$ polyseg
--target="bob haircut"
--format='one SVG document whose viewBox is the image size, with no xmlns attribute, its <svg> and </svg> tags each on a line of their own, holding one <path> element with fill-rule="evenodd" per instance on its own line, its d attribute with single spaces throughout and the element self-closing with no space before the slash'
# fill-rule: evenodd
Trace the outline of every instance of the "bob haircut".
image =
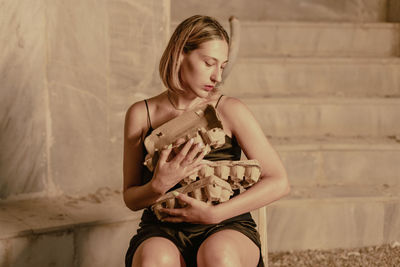
<svg viewBox="0 0 400 267">
<path fill-rule="evenodd" d="M 164 85 L 170 90 L 175 93 L 180 93 L 184 92 L 181 82 L 179 73 L 181 64 L 180 59 L 180 55 L 183 53 L 188 53 L 198 48 L 203 42 L 214 40 L 225 40 L 229 45 L 229 37 L 226 31 L 216 19 L 208 16 L 196 15 L 188 18 L 178 25 L 171 37 L 167 46 L 161 58 L 159 66 L 159 73 Z"/>
</svg>

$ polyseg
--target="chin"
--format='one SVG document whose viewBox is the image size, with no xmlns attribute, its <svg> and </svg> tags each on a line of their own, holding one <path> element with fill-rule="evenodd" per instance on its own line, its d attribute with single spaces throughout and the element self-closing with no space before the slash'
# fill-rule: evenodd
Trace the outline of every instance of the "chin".
<svg viewBox="0 0 400 267">
<path fill-rule="evenodd" d="M 203 91 L 199 96 L 199 97 L 204 98 L 205 98 L 209 97 L 212 92 L 213 91 L 209 91 L 203 90 Z"/>
</svg>

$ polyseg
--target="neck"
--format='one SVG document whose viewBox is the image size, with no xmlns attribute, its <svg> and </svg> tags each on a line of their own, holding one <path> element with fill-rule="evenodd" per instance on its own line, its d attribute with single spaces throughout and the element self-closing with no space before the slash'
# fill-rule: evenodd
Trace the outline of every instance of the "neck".
<svg viewBox="0 0 400 267">
<path fill-rule="evenodd" d="M 184 111 L 189 110 L 199 104 L 204 102 L 204 99 L 198 97 L 193 94 L 177 94 L 171 91 L 167 90 L 167 97 L 171 105 L 175 110 Z"/>
</svg>

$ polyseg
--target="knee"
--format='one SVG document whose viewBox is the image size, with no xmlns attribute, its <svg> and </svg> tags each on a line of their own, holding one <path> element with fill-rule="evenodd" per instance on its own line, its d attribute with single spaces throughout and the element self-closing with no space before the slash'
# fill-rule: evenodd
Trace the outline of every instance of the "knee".
<svg viewBox="0 0 400 267">
<path fill-rule="evenodd" d="M 170 267 L 180 266 L 180 256 L 179 252 L 176 247 L 172 244 L 162 244 L 165 242 L 158 242 L 160 243 L 154 242 L 149 242 L 145 241 L 140 245 L 134 255 L 132 266 L 134 267 L 138 266 L 145 267 L 158 267 L 163 266 Z"/>
<path fill-rule="evenodd" d="M 232 267 L 238 267 L 242 266 L 240 260 L 240 258 L 236 252 L 235 254 L 235 249 L 228 244 L 224 244 L 223 246 L 219 246 L 215 244 L 209 244 L 205 243 L 200 247 L 198 252 L 197 257 L 198 266 L 205 267 L 211 266 Z"/>
<path fill-rule="evenodd" d="M 142 259 L 140 266 L 147 267 L 148 267 L 172 266 L 171 267 L 179 266 L 179 263 L 174 256 L 165 252 L 160 251 L 160 252 L 147 253 Z"/>
</svg>

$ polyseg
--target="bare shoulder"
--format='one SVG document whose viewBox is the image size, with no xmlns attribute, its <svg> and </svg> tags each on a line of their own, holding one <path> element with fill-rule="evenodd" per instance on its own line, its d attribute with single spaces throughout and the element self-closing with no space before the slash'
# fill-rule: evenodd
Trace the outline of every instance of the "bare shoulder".
<svg viewBox="0 0 400 267">
<path fill-rule="evenodd" d="M 248 124 L 253 121 L 253 116 L 251 112 L 248 108 L 242 101 L 237 98 L 228 96 L 223 96 L 218 106 L 218 113 L 224 124 L 224 128 L 230 132 L 237 132 L 238 127 L 244 128 L 242 127 Z"/>
<path fill-rule="evenodd" d="M 241 117 L 246 117 L 250 112 L 250 111 L 247 107 L 242 101 L 237 98 L 228 96 L 223 96 L 218 106 L 218 112 L 226 119 L 230 121 L 231 120 L 237 119 Z"/>
<path fill-rule="evenodd" d="M 146 129 L 147 125 L 147 113 L 145 103 L 146 102 L 142 100 L 135 103 L 130 106 L 126 112 L 125 117 L 125 136 L 128 140 L 136 137 L 136 138 L 141 136 L 142 132 Z"/>
</svg>

